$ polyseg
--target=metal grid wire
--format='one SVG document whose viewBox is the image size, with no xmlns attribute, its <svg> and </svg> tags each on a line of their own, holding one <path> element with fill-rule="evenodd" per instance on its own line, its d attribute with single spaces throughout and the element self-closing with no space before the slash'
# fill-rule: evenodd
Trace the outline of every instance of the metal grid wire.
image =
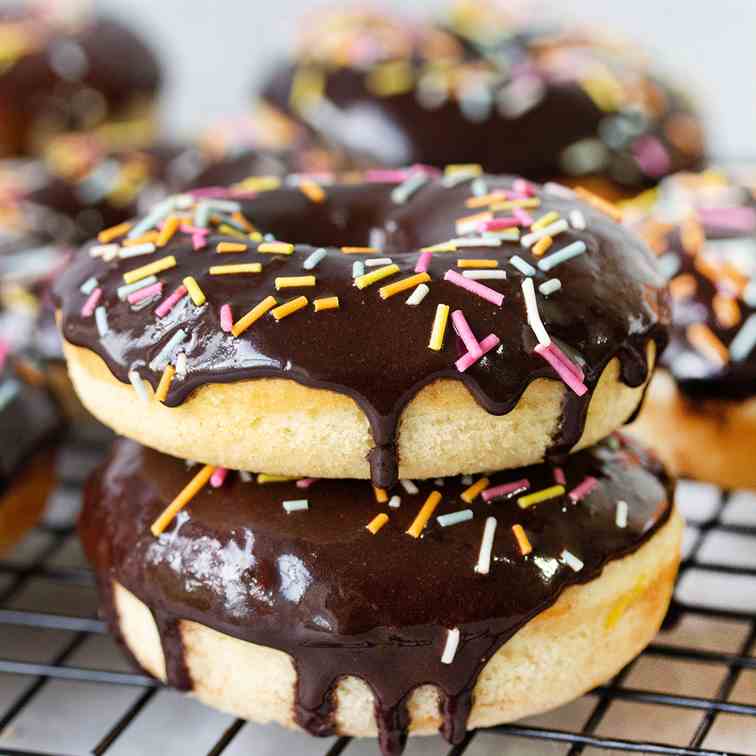
<svg viewBox="0 0 756 756">
<path fill-rule="evenodd" d="M 751 704 L 730 700 L 740 678 L 756 668 L 756 613 L 752 607 L 713 606 L 683 599 L 679 590 L 668 619 L 670 624 L 690 618 L 734 623 L 743 633 L 729 650 L 712 649 L 705 643 L 666 643 L 664 633 L 610 682 L 592 691 L 586 700 L 590 703 L 581 726 L 570 729 L 523 723 L 470 732 L 464 742 L 454 747 L 439 745 L 439 753 L 460 756 L 469 750 L 484 732 L 488 743 L 494 733 L 497 740 L 485 753 L 502 753 L 507 743 L 507 753 L 519 753 L 526 740 L 538 755 L 557 745 L 567 754 L 621 753 L 754 756 L 756 752 L 756 697 Z M 29 536 L 45 543 L 30 561 L 14 560 L 12 555 L 0 564 L 0 677 L 21 677 L 26 684 L 7 702 L 0 698 L 0 754 L 52 753 L 5 746 L 4 736 L 54 681 L 71 681 L 105 687 L 128 687 L 135 693 L 118 716 L 108 723 L 91 752 L 98 755 L 115 751 L 126 730 L 153 705 L 162 688 L 152 680 L 135 672 L 104 669 L 71 662 L 87 640 L 106 634 L 104 624 L 91 616 L 74 616 L 49 610 L 48 605 L 18 609 L 14 600 L 36 579 L 65 589 L 72 586 L 93 590 L 93 577 L 85 567 L 60 565 L 55 558 L 73 539 L 75 516 L 83 480 L 101 453 L 102 445 L 79 440 L 66 443 L 59 466 L 58 485 L 45 521 Z M 734 495 L 714 490 L 713 502 L 706 514 L 693 523 L 679 579 L 705 580 L 707 575 L 735 580 L 738 592 L 756 596 L 756 559 L 727 560 L 728 553 L 720 554 L 719 562 L 701 551 L 711 535 L 734 537 L 740 541 L 740 554 L 756 555 L 756 524 L 733 523 L 725 513 Z M 602 734 L 609 711 L 624 702 L 684 711 L 697 717 L 685 745 L 670 745 L 649 740 Z M 652 660 L 655 670 L 664 660 L 713 667 L 721 672 L 711 696 L 673 694 L 632 684 L 633 670 L 643 660 Z M 47 662 L 20 661 L 5 657 L 3 635 L 9 627 L 25 631 L 65 631 L 66 641 Z M 749 727 L 754 736 L 745 740 L 748 751 L 711 750 L 706 743 L 709 735 L 722 716 L 739 718 L 735 728 Z M 210 749 L 191 750 L 197 743 L 186 742 L 183 753 L 208 753 L 214 756 L 232 751 L 241 733 L 254 725 L 223 719 Z M 324 742 L 313 739 L 305 746 L 308 753 L 336 756 L 358 750 L 357 742 L 344 737 Z M 65 731 L 58 734 L 61 749 L 67 752 Z"/>
</svg>

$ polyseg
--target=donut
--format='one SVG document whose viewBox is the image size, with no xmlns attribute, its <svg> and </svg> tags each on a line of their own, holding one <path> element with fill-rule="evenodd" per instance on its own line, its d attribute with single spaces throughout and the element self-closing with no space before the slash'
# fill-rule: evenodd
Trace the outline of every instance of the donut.
<svg viewBox="0 0 756 756">
<path fill-rule="evenodd" d="M 632 431 L 650 443 L 675 473 L 730 488 L 756 488 L 756 471 L 752 468 L 756 447 L 756 198 L 756 172 L 749 170 L 738 176 L 712 170 L 703 173 L 678 175 L 664 180 L 652 208 L 641 211 L 640 219 L 632 221 L 657 254 L 671 285 L 673 321 L 670 344 L 661 361 L 662 368 L 652 381 L 645 406 Z"/>
<path fill-rule="evenodd" d="M 54 293 L 71 378 L 85 406 L 109 428 L 160 451 L 225 467 L 317 477 L 371 478 L 377 486 L 388 487 L 399 477 L 433 477 L 523 466 L 595 443 L 627 420 L 639 404 L 656 353 L 664 344 L 668 310 L 666 285 L 645 245 L 616 221 L 613 206 L 593 195 L 552 184 L 540 187 L 518 178 L 486 176 L 471 166 L 453 168 L 440 177 L 425 170 L 366 172 L 361 182 L 321 184 L 300 177 L 275 189 L 263 178 L 256 193 L 180 195 L 160 205 L 133 226 L 116 228 L 83 249 L 56 283 Z M 130 244 L 161 223 L 159 248 L 133 260 Z"/>
<path fill-rule="evenodd" d="M 51 138 L 63 133 L 86 132 L 95 134 L 113 147 L 146 143 L 153 137 L 155 129 L 155 101 L 162 80 L 156 55 L 129 27 L 109 18 L 93 14 L 84 2 L 57 4 L 59 12 L 49 12 L 18 4 L 0 9 L 0 157 L 42 153 Z"/>
<path fill-rule="evenodd" d="M 420 22 L 363 8 L 319 10 L 305 17 L 296 56 L 274 68 L 257 97 L 265 106 L 261 118 L 272 112 L 342 155 L 346 165 L 366 166 L 423 163 L 440 167 L 453 162 L 480 162 L 489 172 L 520 174 L 539 181 L 554 179 L 593 182 L 594 190 L 615 198 L 653 184 L 673 171 L 698 168 L 704 152 L 700 119 L 685 95 L 657 76 L 636 49 L 594 34 L 515 17 L 494 3 L 458 3 L 443 23 Z"/>
<path fill-rule="evenodd" d="M 204 485 L 157 537 L 152 532 L 176 493 L 205 471 L 127 440 L 117 441 L 107 463 L 89 481 L 79 528 L 84 548 L 96 572 L 105 618 L 134 660 L 148 673 L 238 717 L 302 728 L 315 735 L 379 736 L 384 755 L 400 753 L 408 735 L 441 732 L 450 742 L 460 743 L 467 729 L 498 724 L 556 707 L 612 677 L 653 638 L 667 609 L 678 564 L 682 523 L 672 504 L 671 482 L 652 455 L 614 435 L 600 444 L 572 455 L 560 469 L 547 464 L 493 474 L 481 483 L 459 478 L 420 482 L 406 481 L 378 503 L 367 481 L 309 480 L 269 483 L 248 474 L 227 473 L 217 489 Z M 432 500 L 436 507 L 417 532 L 417 521 Z"/>
</svg>

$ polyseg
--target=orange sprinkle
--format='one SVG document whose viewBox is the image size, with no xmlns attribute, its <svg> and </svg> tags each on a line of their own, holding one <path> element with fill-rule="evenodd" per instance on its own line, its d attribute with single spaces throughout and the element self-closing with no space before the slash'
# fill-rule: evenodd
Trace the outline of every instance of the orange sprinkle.
<svg viewBox="0 0 756 756">
<path fill-rule="evenodd" d="M 125 239 L 120 245 L 124 247 L 130 247 L 148 243 L 156 243 L 160 234 L 158 231 L 150 231 L 139 237 L 131 239 Z"/>
<path fill-rule="evenodd" d="M 309 300 L 304 296 L 300 296 L 283 304 L 271 310 L 271 315 L 278 321 L 279 321 L 291 314 L 307 306 Z"/>
<path fill-rule="evenodd" d="M 541 202 L 539 198 L 535 197 L 529 197 L 531 198 L 526 198 L 502 201 L 491 205 L 491 210 L 495 212 L 511 210 L 515 208 L 532 209 L 540 207 Z"/>
<path fill-rule="evenodd" d="M 373 254 L 379 252 L 378 248 L 374 247 L 366 246 L 344 246 L 340 248 L 343 254 Z"/>
<path fill-rule="evenodd" d="M 480 479 L 466 489 L 466 490 L 461 493 L 460 498 L 467 503 L 472 503 L 478 495 L 484 491 L 488 487 L 490 483 L 489 479 L 484 477 Z"/>
<path fill-rule="evenodd" d="M 457 259 L 457 267 L 465 269 L 476 268 L 494 268 L 498 267 L 498 261 L 494 259 Z"/>
<path fill-rule="evenodd" d="M 494 192 L 483 195 L 468 198 L 465 203 L 466 207 L 473 209 L 476 208 L 484 207 L 502 199 L 505 195 L 501 192 Z"/>
<path fill-rule="evenodd" d="M 171 215 L 166 219 L 155 243 L 157 247 L 164 247 L 171 239 L 175 234 L 179 228 L 180 220 L 176 215 Z"/>
<path fill-rule="evenodd" d="M 251 224 L 247 218 L 239 211 L 234 211 L 231 216 L 234 221 L 245 229 L 248 233 L 252 233 L 256 231 L 255 227 Z"/>
<path fill-rule="evenodd" d="M 334 296 L 330 297 L 318 298 L 313 300 L 313 304 L 315 312 L 330 310 L 340 308 L 340 304 L 338 296 Z"/>
<path fill-rule="evenodd" d="M 414 538 L 419 538 L 419 537 L 433 514 L 441 499 L 441 493 L 437 491 L 433 491 L 429 495 L 410 527 L 406 532 Z"/>
<path fill-rule="evenodd" d="M 536 242 L 532 248 L 532 251 L 535 256 L 538 257 L 542 256 L 551 246 L 553 242 L 552 237 L 547 235 L 543 237 Z"/>
<path fill-rule="evenodd" d="M 686 333 L 689 342 L 701 353 L 716 363 L 723 365 L 727 363 L 729 359 L 729 352 L 727 348 L 707 325 L 703 323 L 695 323 L 688 326 Z"/>
<path fill-rule="evenodd" d="M 382 488 L 373 485 L 373 488 L 376 500 L 379 503 L 384 503 L 388 502 L 389 498 L 387 492 Z"/>
<path fill-rule="evenodd" d="M 373 535 L 377 534 L 387 523 L 389 520 L 388 514 L 384 513 L 380 513 L 374 517 L 366 527 Z"/>
<path fill-rule="evenodd" d="M 168 527 L 175 517 L 199 492 L 208 482 L 214 471 L 214 466 L 210 465 L 205 465 L 194 477 L 155 521 L 151 527 L 152 534 L 157 537 Z"/>
<path fill-rule="evenodd" d="M 317 182 L 310 180 L 302 180 L 299 185 L 300 191 L 314 203 L 322 203 L 325 199 L 326 195 L 322 187 Z"/>
<path fill-rule="evenodd" d="M 223 241 L 218 243 L 215 250 L 219 253 L 240 253 L 248 250 L 248 246 L 244 243 Z"/>
<path fill-rule="evenodd" d="M 273 296 L 268 296 L 236 322 L 232 327 L 232 332 L 233 336 L 238 337 L 272 308 L 276 306 L 277 302 Z"/>
<path fill-rule="evenodd" d="M 731 328 L 735 326 L 740 322 L 741 318 L 740 308 L 736 300 L 732 297 L 719 293 L 713 297 L 712 303 L 714 312 L 717 318 L 718 323 L 724 328 Z"/>
<path fill-rule="evenodd" d="M 522 555 L 525 556 L 532 552 L 532 546 L 522 526 L 519 523 L 512 526 L 512 531 L 517 541 L 518 546 Z"/>
<path fill-rule="evenodd" d="M 749 280 L 735 265 L 728 261 L 725 263 L 722 275 L 725 283 L 732 289 L 734 294 L 739 294 L 745 289 L 749 282 Z"/>
<path fill-rule="evenodd" d="M 710 280 L 716 285 L 723 274 L 723 268 L 721 263 L 703 255 L 698 255 L 695 259 L 695 267 L 699 272 Z"/>
<path fill-rule="evenodd" d="M 133 224 L 129 222 L 125 222 L 101 231 L 98 235 L 98 241 L 103 244 L 108 243 L 120 236 L 122 236 L 128 232 Z"/>
<path fill-rule="evenodd" d="M 612 203 L 595 194 L 582 186 L 576 186 L 574 189 L 576 195 L 580 197 L 596 209 L 603 212 L 617 222 L 621 222 L 622 218 L 622 210 Z"/>
<path fill-rule="evenodd" d="M 694 217 L 690 217 L 683 222 L 680 229 L 681 241 L 683 249 L 689 254 L 694 255 L 699 253 L 705 242 L 705 233 L 702 224 Z"/>
<path fill-rule="evenodd" d="M 384 286 L 379 289 L 379 294 L 381 298 L 385 300 L 396 294 L 400 293 L 416 286 L 422 283 L 429 282 L 431 279 L 429 273 L 423 272 Z"/>
<path fill-rule="evenodd" d="M 168 364 L 163 373 L 157 389 L 155 393 L 155 399 L 160 402 L 164 402 L 165 401 L 176 372 L 174 367 L 170 364 Z"/>
<path fill-rule="evenodd" d="M 694 295 L 697 288 L 697 283 L 695 277 L 689 273 L 679 274 L 669 282 L 670 293 L 674 299 L 685 299 Z"/>
</svg>

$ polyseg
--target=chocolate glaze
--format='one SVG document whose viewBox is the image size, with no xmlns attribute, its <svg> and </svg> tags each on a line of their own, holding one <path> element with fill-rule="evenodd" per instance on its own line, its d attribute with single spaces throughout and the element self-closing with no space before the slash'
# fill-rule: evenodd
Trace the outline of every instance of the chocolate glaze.
<svg viewBox="0 0 756 756">
<path fill-rule="evenodd" d="M 599 485 L 577 505 L 564 496 L 522 511 L 512 499 L 473 504 L 474 520 L 443 529 L 433 518 L 418 541 L 405 533 L 429 492 L 436 487 L 444 495 L 436 515 L 467 507 L 458 497 L 466 487 L 460 479 L 447 479 L 442 487 L 422 481 L 416 496 L 399 489 L 401 508 L 388 510 L 391 519 L 375 537 L 364 526 L 382 509 L 366 481 L 320 480 L 305 491 L 290 483 L 267 485 L 243 482 L 232 472 L 221 489 L 203 489 L 158 540 L 150 534 L 150 525 L 193 474 L 184 463 L 126 440 L 117 441 L 108 462 L 95 474 L 87 488 L 80 528 L 83 545 L 98 574 L 109 622 L 118 631 L 111 590 L 113 579 L 140 598 L 155 614 L 168 664 L 168 683 L 183 689 L 191 688 L 177 629 L 180 620 L 192 620 L 234 637 L 284 651 L 293 657 L 297 675 L 295 713 L 298 723 L 314 735 L 334 735 L 333 692 L 340 678 L 352 674 L 364 680 L 375 694 L 375 712 L 384 754 L 400 754 L 407 735 L 407 701 L 414 688 L 428 683 L 439 687 L 444 737 L 456 744 L 463 738 L 478 675 L 494 653 L 526 623 L 554 603 L 566 587 L 596 579 L 607 562 L 633 552 L 668 520 L 673 487 L 659 465 L 643 451 L 617 436 L 597 446 L 570 456 L 564 468 L 568 491 L 592 474 Z M 545 464 L 491 475 L 491 486 L 527 477 L 534 491 L 554 484 L 554 469 Z M 490 575 L 474 573 L 485 516 L 498 518 Z M 448 628 L 461 630 L 461 642 L 452 665 L 439 662 Z M 510 530 L 521 522 L 534 549 L 523 559 Z M 308 498 L 310 510 L 286 515 L 282 500 Z M 630 515 L 625 530 L 615 526 L 616 501 L 627 501 Z M 585 563 L 576 574 L 559 559 L 565 548 Z"/>
<path fill-rule="evenodd" d="M 440 167 L 448 163 L 477 162 L 493 173 L 517 173 L 539 181 L 560 176 L 601 177 L 612 184 L 631 189 L 653 184 L 663 175 L 700 165 L 702 153 L 700 121 L 684 96 L 650 73 L 637 51 L 587 35 L 538 25 L 538 21 L 516 22 L 495 12 L 476 29 L 421 23 L 358 9 L 337 9 L 307 16 L 298 56 L 274 69 L 259 94 L 262 101 L 358 165 L 402 165 L 419 162 Z M 300 97 L 301 74 L 325 77 L 322 91 L 312 97 Z M 381 71 L 393 70 L 410 79 L 394 91 L 380 91 Z"/>
<path fill-rule="evenodd" d="M 375 285 L 359 291 L 352 283 L 352 263 L 359 258 L 332 248 L 315 270 L 317 287 L 303 290 L 310 297 L 339 295 L 340 310 L 321 314 L 305 309 L 277 323 L 268 315 L 237 339 L 220 331 L 219 306 L 229 302 L 236 320 L 274 290 L 274 277 L 301 274 L 303 261 L 317 246 L 377 244 L 400 267 L 402 277 L 413 273 L 420 248 L 455 237 L 455 219 L 469 214 L 464 201 L 471 196 L 469 182 L 449 189 L 436 179 L 415 193 L 405 205 L 393 204 L 390 184 L 340 184 L 327 187 L 324 203 L 313 203 L 299 189 L 288 187 L 263 193 L 243 203 L 245 214 L 260 230 L 299 245 L 291 256 L 256 253 L 217 255 L 215 245 L 225 238 L 211 233 L 206 250 L 195 252 L 189 236 L 178 235 L 160 252 L 175 255 L 180 264 L 162 275 L 165 296 L 179 286 L 185 276 L 194 275 L 208 298 L 200 309 L 185 298 L 167 317 L 157 320 L 152 307 L 136 312 L 117 299 L 116 290 L 123 282 L 123 273 L 146 259 L 104 263 L 83 250 L 56 284 L 54 295 L 61 311 L 64 339 L 100 354 L 118 380 L 126 382 L 132 366 L 155 387 L 163 370 L 149 364 L 179 327 L 191 336 L 185 346 L 189 368 L 186 378 L 173 380 L 166 404 L 176 406 L 201 385 L 263 377 L 287 377 L 308 386 L 332 389 L 352 397 L 368 416 L 375 446 L 370 458 L 373 481 L 385 487 L 396 481 L 396 430 L 402 409 L 423 387 L 441 378 L 462 380 L 482 407 L 496 416 L 510 412 L 533 379 L 556 375 L 533 350 L 537 342 L 527 323 L 521 287 L 522 275 L 506 261 L 515 254 L 536 263 L 529 251 L 512 241 L 493 248 L 467 247 L 456 253 L 434 253 L 429 269 L 432 280 L 430 292 L 418 308 L 405 305 L 407 293 L 382 301 Z M 561 426 L 553 442 L 555 452 L 568 451 L 580 438 L 590 397 L 605 366 L 614 357 L 621 359 L 623 380 L 630 386 L 641 386 L 647 375 L 645 348 L 650 338 L 663 348 L 668 311 L 666 290 L 643 243 L 615 222 L 582 202 L 537 190 L 543 204 L 537 213 L 555 210 L 565 216 L 579 206 L 587 220 L 587 231 L 569 230 L 558 237 L 553 249 L 582 238 L 589 252 L 536 277 L 536 285 L 556 274 L 563 288 L 551 297 L 539 297 L 540 314 L 550 334 L 582 366 L 588 391 L 581 399 L 567 392 Z M 496 332 L 503 344 L 463 374 L 453 364 L 465 351 L 450 329 L 441 352 L 426 349 L 437 303 L 462 310 L 478 338 Z M 485 281 L 505 296 L 501 309 L 442 279 L 459 257 L 499 258 L 508 280 Z M 92 319 L 80 316 L 84 298 L 78 287 L 92 275 L 98 280 L 108 312 L 109 334 L 100 339 Z M 251 276 L 208 276 L 209 265 L 252 261 L 263 263 L 263 274 Z M 512 187 L 510 177 L 487 177 L 489 189 Z M 292 298 L 284 292 L 278 302 Z"/>
</svg>

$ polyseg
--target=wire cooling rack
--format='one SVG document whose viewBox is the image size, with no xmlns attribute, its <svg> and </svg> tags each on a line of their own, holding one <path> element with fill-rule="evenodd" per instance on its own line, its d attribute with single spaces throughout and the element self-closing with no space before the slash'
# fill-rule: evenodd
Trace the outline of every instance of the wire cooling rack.
<svg viewBox="0 0 756 756">
<path fill-rule="evenodd" d="M 296 732 L 236 720 L 167 689 L 129 668 L 97 617 L 94 581 L 79 551 L 74 526 L 83 481 L 102 453 L 103 444 L 71 440 L 64 445 L 58 463 L 58 482 L 43 521 L 0 565 L 0 754 L 158 754 L 162 756 L 299 754 L 362 756 L 378 753 L 375 741 L 340 738 L 317 740 Z M 451 748 L 438 737 L 410 739 L 406 755 L 537 756 L 620 753 L 755 756 L 756 745 L 756 494 L 726 493 L 702 484 L 682 483 L 677 499 L 688 520 L 685 557 L 666 628 L 646 651 L 607 684 L 559 710 L 515 724 L 470 733 L 462 744 Z"/>
</svg>

